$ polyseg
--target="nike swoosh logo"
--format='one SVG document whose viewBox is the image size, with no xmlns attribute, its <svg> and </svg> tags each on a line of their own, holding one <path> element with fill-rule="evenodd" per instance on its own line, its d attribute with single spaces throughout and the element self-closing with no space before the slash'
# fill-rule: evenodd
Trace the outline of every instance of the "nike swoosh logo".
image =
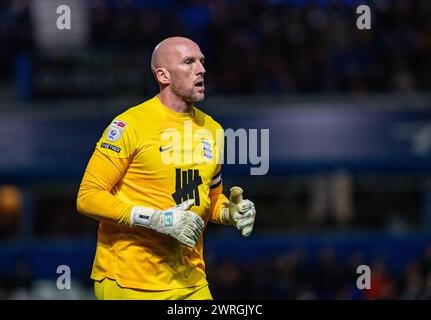
<svg viewBox="0 0 431 320">
<path fill-rule="evenodd" d="M 174 147 L 171 146 L 171 147 L 162 148 L 160 145 L 159 150 L 160 152 L 164 152 Z"/>
</svg>

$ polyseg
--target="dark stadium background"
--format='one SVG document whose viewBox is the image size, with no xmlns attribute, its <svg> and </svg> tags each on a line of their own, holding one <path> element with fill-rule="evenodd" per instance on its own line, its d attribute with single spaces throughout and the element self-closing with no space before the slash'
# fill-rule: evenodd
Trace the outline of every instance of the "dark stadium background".
<svg viewBox="0 0 431 320">
<path fill-rule="evenodd" d="M 99 136 L 114 116 L 154 95 L 158 91 L 148 65 L 151 51 L 161 39 L 174 35 L 188 36 L 198 42 L 206 56 L 207 100 L 197 105 L 218 120 L 225 128 L 270 129 L 270 163 L 268 175 L 250 176 L 250 165 L 224 165 L 225 190 L 236 184 L 243 186 L 247 197 L 255 202 L 258 214 L 253 235 L 245 240 L 233 227 L 210 225 L 205 234 L 205 253 L 208 277 L 214 298 L 224 299 L 430 299 L 431 289 L 431 2 L 400 0 L 359 1 L 351 0 L 249 0 L 174 1 L 170 0 L 1 0 L 0 8 L 0 299 L 94 299 L 89 275 L 95 250 L 97 223 L 77 213 L 75 199 L 84 168 Z M 72 30 L 56 30 L 57 6 L 61 4 L 70 5 L 72 12 Z M 357 30 L 356 6 L 370 4 L 372 16 L 371 30 Z M 358 290 L 356 268 L 362 264 L 371 266 L 371 290 Z M 57 290 L 58 265 L 69 265 L 72 277 L 72 290 Z"/>
</svg>

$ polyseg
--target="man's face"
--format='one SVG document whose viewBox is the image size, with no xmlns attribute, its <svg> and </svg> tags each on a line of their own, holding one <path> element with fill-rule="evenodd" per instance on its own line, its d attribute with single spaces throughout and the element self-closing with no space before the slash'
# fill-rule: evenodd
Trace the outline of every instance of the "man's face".
<svg viewBox="0 0 431 320">
<path fill-rule="evenodd" d="M 176 95 L 186 102 L 198 102 L 203 100 L 205 96 L 204 77 L 206 71 L 203 65 L 204 63 L 204 57 L 199 47 L 194 42 L 175 45 L 175 50 L 172 50 L 168 60 L 168 68 L 170 76 L 169 84 L 174 94 Z"/>
</svg>

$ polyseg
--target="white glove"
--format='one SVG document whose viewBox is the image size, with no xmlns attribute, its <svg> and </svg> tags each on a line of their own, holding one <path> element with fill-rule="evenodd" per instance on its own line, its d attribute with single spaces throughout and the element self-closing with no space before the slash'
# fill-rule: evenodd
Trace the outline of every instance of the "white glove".
<svg viewBox="0 0 431 320">
<path fill-rule="evenodd" d="M 194 199 L 190 199 L 174 207 L 162 211 L 140 206 L 133 207 L 130 218 L 130 222 L 131 226 L 140 226 L 148 228 L 169 236 L 173 237 L 181 243 L 190 247 L 194 247 L 201 233 L 204 223 L 201 217 L 191 211 L 187 211 L 194 205 Z"/>
<path fill-rule="evenodd" d="M 225 223 L 233 225 L 239 230 L 241 231 L 242 235 L 246 237 L 250 235 L 253 229 L 255 219 L 256 211 L 254 203 L 249 200 L 243 200 L 242 196 L 243 190 L 239 187 L 232 187 L 230 190 L 230 194 L 229 203 L 224 203 L 224 207 L 221 209 L 222 221 Z"/>
</svg>

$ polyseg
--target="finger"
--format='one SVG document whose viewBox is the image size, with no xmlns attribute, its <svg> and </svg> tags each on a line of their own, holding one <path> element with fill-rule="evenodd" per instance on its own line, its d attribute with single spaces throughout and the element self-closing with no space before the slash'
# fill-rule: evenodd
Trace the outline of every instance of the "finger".
<svg viewBox="0 0 431 320">
<path fill-rule="evenodd" d="M 204 224 L 204 222 L 200 216 L 191 211 L 188 211 L 189 215 L 191 218 L 191 220 L 198 224 L 201 227 L 199 228 L 203 228 Z"/>
<path fill-rule="evenodd" d="M 195 241 L 197 241 L 200 236 L 201 230 L 199 228 L 195 228 L 195 227 L 189 225 L 185 225 L 184 230 L 184 231 L 189 237 Z"/>
<path fill-rule="evenodd" d="M 185 238 L 180 241 L 180 242 L 185 245 L 191 248 L 193 248 L 194 247 L 196 242 L 186 237 L 183 237 Z"/>
<path fill-rule="evenodd" d="M 198 222 L 192 218 L 193 219 L 188 219 L 188 220 L 184 222 L 184 225 L 193 230 L 195 230 L 199 233 L 201 233 L 203 228 L 203 225 L 202 225 Z"/>
<path fill-rule="evenodd" d="M 249 226 L 248 226 L 243 229 L 242 232 L 241 232 L 244 237 L 247 237 L 251 235 L 253 229 L 253 225 Z"/>
<path fill-rule="evenodd" d="M 192 230 L 190 229 L 183 229 L 180 233 L 177 239 L 182 243 L 190 247 L 194 247 L 196 244 L 197 239 L 196 239 L 194 234 Z"/>
<path fill-rule="evenodd" d="M 238 230 L 242 230 L 246 227 L 250 226 L 254 224 L 254 219 L 252 218 L 250 219 L 242 220 L 237 223 L 237 228 Z"/>
<path fill-rule="evenodd" d="M 236 220 L 243 220 L 243 219 L 255 216 L 256 213 L 255 210 L 251 209 L 248 210 L 244 212 L 241 212 L 235 213 L 234 218 Z"/>
<path fill-rule="evenodd" d="M 246 211 L 254 207 L 254 203 L 251 201 L 247 199 L 247 200 L 240 201 L 242 202 L 238 205 L 238 211 L 241 212 Z"/>
<path fill-rule="evenodd" d="M 186 211 L 188 210 L 194 205 L 195 201 L 194 199 L 191 199 L 187 200 L 181 203 L 179 207 L 182 210 Z"/>
<path fill-rule="evenodd" d="M 230 196 L 229 201 L 234 204 L 237 205 L 241 202 L 242 199 L 243 189 L 239 187 L 235 186 L 230 189 Z"/>
</svg>

